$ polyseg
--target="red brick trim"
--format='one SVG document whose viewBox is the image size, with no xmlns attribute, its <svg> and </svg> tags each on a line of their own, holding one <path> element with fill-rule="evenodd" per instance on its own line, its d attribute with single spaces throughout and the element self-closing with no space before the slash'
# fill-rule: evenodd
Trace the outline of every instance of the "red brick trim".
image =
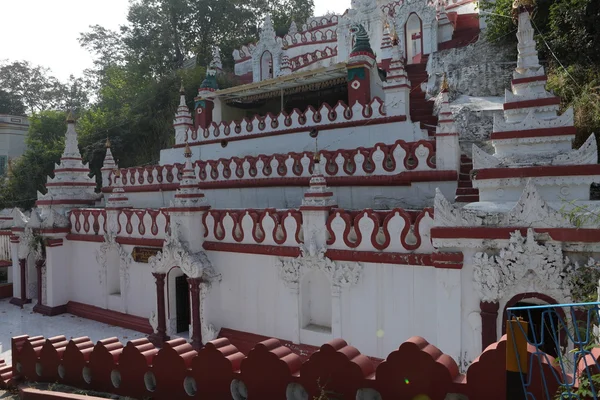
<svg viewBox="0 0 600 400">
<path fill-rule="evenodd" d="M 72 241 L 96 242 L 104 242 L 104 237 L 100 235 L 95 235 L 73 234 L 68 234 L 66 237 L 67 240 Z"/>
<path fill-rule="evenodd" d="M 0 268 L 7 267 L 11 267 L 12 265 L 12 261 L 6 260 L 0 260 Z"/>
<path fill-rule="evenodd" d="M 147 318 L 140 317 L 104 309 L 94 306 L 76 302 L 69 301 L 66 306 L 67 312 L 74 315 L 104 323 L 130 329 L 147 334 L 151 334 L 153 330 Z"/>
<path fill-rule="evenodd" d="M 579 176 L 589 176 L 600 175 L 600 164 L 592 165 L 565 165 L 528 167 L 516 168 L 493 168 L 476 170 L 474 176 L 474 180 L 500 179 L 513 178 L 544 177 Z"/>
<path fill-rule="evenodd" d="M 227 252 L 253 254 L 257 254 L 286 257 L 300 257 L 300 249 L 297 247 L 250 244 L 226 243 L 206 241 L 203 246 L 205 250 Z"/>
<path fill-rule="evenodd" d="M 426 182 L 432 182 L 455 181 L 458 179 L 458 173 L 453 170 L 430 170 L 428 171 L 404 171 L 396 175 L 360 176 L 338 176 L 326 177 L 327 183 L 331 187 L 354 186 L 409 186 L 413 183 Z M 311 177 L 296 177 L 292 178 L 270 178 L 256 179 L 228 180 L 212 182 L 200 183 L 199 188 L 204 190 L 213 189 L 272 187 L 287 187 L 308 186 L 310 181 Z M 151 192 L 166 191 L 172 191 L 178 189 L 178 184 L 154 184 L 152 185 L 126 186 L 122 189 L 127 193 Z M 110 193 L 113 189 L 110 187 L 101 189 L 104 193 Z"/>
<path fill-rule="evenodd" d="M 407 84 L 400 84 L 398 85 L 386 86 L 382 89 L 384 89 L 384 91 L 389 89 L 402 88 L 411 88 L 411 86 Z M 395 76 L 394 78 L 396 78 Z"/>
<path fill-rule="evenodd" d="M 535 129 L 520 131 L 515 131 L 493 132 L 491 135 L 491 140 L 513 139 L 526 138 L 540 137 L 553 136 L 565 136 L 574 135 L 577 133 L 577 129 L 573 126 L 568 127 L 559 127 L 551 128 Z"/>
<path fill-rule="evenodd" d="M 236 136 L 225 136 L 214 139 L 197 142 L 193 142 L 189 143 L 189 146 L 195 146 L 220 143 L 224 140 L 229 142 L 233 141 L 250 139 L 302 132 L 306 132 L 311 127 L 305 126 L 302 127 L 294 128 L 266 133 L 258 133 L 250 135 Z M 351 127 L 373 125 L 384 124 L 394 122 L 402 122 L 407 120 L 407 116 L 389 116 L 391 117 L 386 117 L 357 121 L 350 121 L 338 123 L 324 124 L 315 126 L 320 132 L 347 127 Z M 172 147 L 175 148 L 181 148 L 185 147 L 185 144 L 178 144 Z"/>
<path fill-rule="evenodd" d="M 46 241 L 47 247 L 59 247 L 63 245 L 63 239 L 49 239 Z"/>
<path fill-rule="evenodd" d="M 518 230 L 525 236 L 527 232 L 527 228 L 517 227 L 431 227 L 431 237 L 437 239 L 456 239 L 460 238 L 469 239 L 482 239 L 486 240 L 493 239 L 509 239 L 510 234 Z M 600 242 L 600 229 L 562 228 L 534 228 L 536 233 L 547 233 L 554 241 L 569 242 L 582 242 L 589 243 Z"/>
<path fill-rule="evenodd" d="M 433 266 L 431 258 L 431 254 L 403 253 L 364 251 L 345 250 L 333 249 L 328 249 L 325 254 L 329 259 L 337 261 L 346 261 L 363 262 L 378 263 L 395 264 L 421 266 Z"/>
<path fill-rule="evenodd" d="M 31 299 L 27 299 L 23 300 L 20 298 L 13 297 L 10 301 L 9 303 L 14 305 L 22 307 L 24 304 L 28 304 L 32 302 L 32 300 Z"/>
<path fill-rule="evenodd" d="M 117 237 L 116 242 L 123 245 L 144 246 L 162 248 L 164 243 L 164 239 L 149 239 L 139 238 L 121 237 Z"/>
<path fill-rule="evenodd" d="M 518 101 L 514 102 L 504 103 L 503 109 L 506 110 L 535 107 L 539 107 L 555 105 L 560 105 L 561 101 L 559 97 L 549 97 L 551 98 L 532 99 L 534 100 Z"/>
<path fill-rule="evenodd" d="M 95 201 L 93 200 L 81 200 L 73 199 L 71 200 L 40 200 L 36 201 L 36 205 L 90 205 L 95 205 Z"/>
<path fill-rule="evenodd" d="M 101 400 L 106 399 L 99 397 L 87 395 L 80 395 L 72 393 L 68 393 L 45 390 L 41 390 L 29 387 L 19 386 L 19 399 L 24 400 Z"/>
<path fill-rule="evenodd" d="M 543 76 L 526 77 L 528 78 L 513 79 L 511 83 L 513 84 L 511 85 L 516 85 L 526 83 L 540 81 L 547 81 L 547 75 L 541 75 Z"/>
<path fill-rule="evenodd" d="M 11 298 L 13 295 L 13 284 L 11 283 L 6 283 L 4 284 L 0 284 L 0 299 Z"/>
<path fill-rule="evenodd" d="M 48 305 L 43 305 L 38 303 L 34 306 L 33 311 L 40 314 L 47 316 L 54 316 L 62 314 L 67 313 L 67 305 L 63 305 L 54 307 L 46 306 Z"/>
<path fill-rule="evenodd" d="M 437 268 L 444 269 L 462 269 L 463 265 L 463 261 L 464 257 L 462 252 L 458 252 L 454 253 L 435 253 L 431 254 L 431 258 L 433 266 Z"/>
</svg>

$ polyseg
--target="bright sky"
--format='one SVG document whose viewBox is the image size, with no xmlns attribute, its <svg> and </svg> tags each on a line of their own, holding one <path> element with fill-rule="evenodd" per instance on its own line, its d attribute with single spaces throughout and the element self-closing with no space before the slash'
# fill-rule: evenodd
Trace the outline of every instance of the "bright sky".
<svg viewBox="0 0 600 400">
<path fill-rule="evenodd" d="M 78 44 L 79 33 L 87 31 L 89 26 L 98 24 L 110 29 L 115 29 L 126 21 L 128 0 L 27 0 L 11 1 L 0 1 L 0 15 L 2 20 L 0 24 L 0 60 L 26 60 L 32 63 L 50 68 L 57 79 L 66 80 L 71 73 L 79 77 L 83 70 L 92 65 L 92 57 Z M 315 0 L 315 15 L 321 15 L 329 11 L 341 13 L 350 7 L 350 0 Z"/>
</svg>

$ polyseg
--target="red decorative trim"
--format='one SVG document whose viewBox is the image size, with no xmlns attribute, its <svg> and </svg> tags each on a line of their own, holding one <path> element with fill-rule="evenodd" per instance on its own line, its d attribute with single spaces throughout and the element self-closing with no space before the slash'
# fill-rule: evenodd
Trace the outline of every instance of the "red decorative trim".
<svg viewBox="0 0 600 400">
<path fill-rule="evenodd" d="M 400 85 L 387 86 L 383 88 L 385 92 L 385 90 L 386 90 L 398 88 L 411 88 L 411 86 L 407 84 L 398 84 Z"/>
<path fill-rule="evenodd" d="M 577 134 L 577 129 L 573 126 L 568 127 L 559 127 L 551 128 L 535 129 L 520 131 L 515 131 L 493 132 L 491 135 L 491 140 L 513 139 L 526 138 L 538 137 L 555 136 L 568 136 Z"/>
<path fill-rule="evenodd" d="M 512 85 L 516 85 L 520 84 L 533 82 L 540 81 L 547 81 L 547 75 L 543 75 L 541 76 L 537 76 L 524 78 L 514 79 L 511 81 Z"/>
<path fill-rule="evenodd" d="M 63 172 L 85 172 L 89 173 L 90 172 L 89 168 L 59 168 L 54 170 L 54 173 Z"/>
<path fill-rule="evenodd" d="M 325 255 L 332 260 L 339 261 L 351 261 L 360 262 L 381 263 L 420 266 L 434 266 L 431 258 L 431 254 L 403 253 L 385 252 L 361 251 L 347 250 L 328 249 Z"/>
<path fill-rule="evenodd" d="M 0 268 L 11 267 L 12 267 L 12 261 L 4 260 L 0 260 Z"/>
<path fill-rule="evenodd" d="M 43 205 L 94 205 L 96 201 L 92 200 L 80 200 L 76 199 L 68 200 L 64 199 L 66 200 L 40 200 L 36 201 L 36 205 L 38 206 Z"/>
<path fill-rule="evenodd" d="M 0 232 L 0 236 L 10 236 L 12 235 L 12 231 L 10 230 L 1 230 Z"/>
<path fill-rule="evenodd" d="M 204 194 L 179 194 L 179 193 L 174 196 L 176 198 L 201 198 L 205 197 Z"/>
<path fill-rule="evenodd" d="M 0 284 L 0 299 L 11 298 L 13 295 L 13 284 L 11 283 L 7 283 L 5 284 Z"/>
<path fill-rule="evenodd" d="M 508 239 L 512 233 L 518 230 L 525 236 L 527 232 L 527 228 L 517 227 L 431 227 L 431 237 L 437 239 L 455 239 L 459 238 L 474 239 Z M 600 242 L 600 229 L 562 228 L 534 228 L 536 233 L 548 233 L 553 240 L 563 242 L 583 242 L 587 243 Z"/>
<path fill-rule="evenodd" d="M 72 241 L 76 241 L 95 242 L 104 242 L 104 237 L 100 235 L 94 235 L 74 234 L 68 234 L 66 237 L 67 240 Z"/>
<path fill-rule="evenodd" d="M 46 306 L 48 305 L 43 305 L 38 303 L 34 306 L 33 311 L 40 314 L 47 316 L 54 316 L 62 314 L 67 313 L 67 305 L 63 305 L 54 307 Z"/>
<path fill-rule="evenodd" d="M 505 110 L 517 109 L 535 107 L 539 107 L 555 105 L 560 105 L 561 101 L 559 97 L 551 97 L 549 98 L 545 98 L 529 100 L 504 103 L 503 108 Z"/>
<path fill-rule="evenodd" d="M 311 198 L 324 197 L 333 196 L 333 192 L 314 193 L 310 193 L 308 192 L 304 194 L 305 199 L 306 198 Z"/>
<path fill-rule="evenodd" d="M 82 161 L 82 159 L 80 156 L 79 158 L 75 157 L 61 157 L 60 160 L 69 160 L 78 161 Z"/>
<path fill-rule="evenodd" d="M 63 239 L 48 239 L 46 242 L 47 246 L 50 247 L 59 247 L 63 245 Z"/>
<path fill-rule="evenodd" d="M 458 133 L 437 133 L 436 132 L 435 137 L 444 137 L 457 136 L 460 134 Z"/>
<path fill-rule="evenodd" d="M 9 303 L 14 305 L 22 307 L 23 305 L 31 303 L 33 301 L 30 299 L 24 299 L 13 297 L 10 301 Z"/>
<path fill-rule="evenodd" d="M 446 9 L 447 10 L 458 7 L 462 5 L 468 4 L 478 1 L 476 0 L 462 0 L 464 1 L 459 1 L 455 3 L 449 4 L 445 7 Z"/>
<path fill-rule="evenodd" d="M 407 120 L 407 116 L 392 116 L 388 117 L 376 118 L 375 119 L 356 121 L 351 121 L 319 125 L 316 126 L 320 132 L 341 128 L 383 124 L 394 122 L 402 122 Z M 230 136 L 226 139 L 228 142 L 242 140 L 252 139 L 262 137 L 276 136 L 284 134 L 288 134 L 301 132 L 304 133 L 307 131 L 307 126 L 265 133 L 258 133 L 249 135 L 237 136 Z M 214 139 L 198 142 L 189 143 L 189 146 L 195 146 L 219 143 L 224 139 L 219 137 Z M 178 144 L 172 147 L 175 148 L 181 148 L 185 147 L 185 144 Z"/>
<path fill-rule="evenodd" d="M 95 183 L 89 182 L 68 182 L 60 183 L 62 182 L 58 182 L 56 183 L 46 183 L 46 187 L 64 187 L 62 186 L 71 187 L 95 187 L 96 185 Z"/>
<path fill-rule="evenodd" d="M 117 243 L 124 245 L 142 246 L 155 247 L 162 248 L 164 243 L 164 239 L 150 239 L 140 238 L 120 237 L 116 238 Z"/>
<path fill-rule="evenodd" d="M 326 39 L 318 41 L 317 40 L 313 41 L 302 42 L 296 43 L 291 43 L 288 41 L 287 49 L 304 46 L 312 45 L 316 44 L 333 43 L 337 43 L 337 36 L 336 38 Z M 324 49 L 320 51 L 324 52 Z M 319 61 L 321 60 L 320 58 Z"/>
<path fill-rule="evenodd" d="M 431 258 L 433 264 L 436 268 L 445 269 L 462 269 L 463 265 L 463 259 L 464 257 L 462 252 L 455 253 L 432 253 Z"/>
<path fill-rule="evenodd" d="M 205 241 L 203 246 L 205 250 L 227 252 L 253 254 L 258 254 L 275 256 L 286 257 L 300 257 L 300 250 L 298 247 L 282 246 L 274 246 L 254 244 L 226 243 Z"/>
<path fill-rule="evenodd" d="M 340 177 L 330 176 L 326 177 L 328 186 L 332 187 L 351 186 L 409 186 L 413 183 L 420 182 L 436 182 L 455 181 L 459 178 L 457 172 L 452 170 L 434 170 L 432 171 L 404 171 L 396 175 L 364 176 L 344 176 Z M 258 187 L 275 187 L 308 186 L 310 181 L 310 177 L 301 177 L 297 178 L 274 178 L 248 179 L 227 181 L 205 182 L 199 184 L 200 189 L 218 189 L 235 188 Z M 146 185 L 123 187 L 124 191 L 128 193 L 147 192 L 170 191 L 176 190 L 178 184 L 156 185 Z M 111 188 L 103 188 L 103 192 L 110 192 Z"/>
<path fill-rule="evenodd" d="M 76 302 L 69 301 L 66 306 L 68 313 L 81 317 L 104 323 L 138 331 L 147 334 L 151 334 L 153 330 L 149 323 L 148 319 L 140 317 L 109 310 L 107 310 L 94 306 Z"/>
<path fill-rule="evenodd" d="M 493 168 L 476 170 L 474 178 L 476 180 L 498 179 L 515 178 L 542 177 L 582 176 L 589 176 L 600 175 L 600 164 L 595 164 L 591 165 L 562 165 L 513 168 Z"/>
</svg>

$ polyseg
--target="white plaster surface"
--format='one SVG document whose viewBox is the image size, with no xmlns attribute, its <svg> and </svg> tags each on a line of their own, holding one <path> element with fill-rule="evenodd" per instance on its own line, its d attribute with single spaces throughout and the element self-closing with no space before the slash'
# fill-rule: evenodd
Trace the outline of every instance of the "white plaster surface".
<svg viewBox="0 0 600 400">
<path fill-rule="evenodd" d="M 146 337 L 146 334 L 97 322 L 67 314 L 51 317 L 44 316 L 33 312 L 33 304 L 28 304 L 22 309 L 9 303 L 8 299 L 0 301 L 0 359 L 4 359 L 7 363 L 11 364 L 11 337 L 27 334 L 33 336 L 41 335 L 47 338 L 60 335 L 64 335 L 68 339 L 85 336 L 89 337 L 93 342 L 110 337 L 116 337 L 124 344 L 130 340 Z"/>
</svg>

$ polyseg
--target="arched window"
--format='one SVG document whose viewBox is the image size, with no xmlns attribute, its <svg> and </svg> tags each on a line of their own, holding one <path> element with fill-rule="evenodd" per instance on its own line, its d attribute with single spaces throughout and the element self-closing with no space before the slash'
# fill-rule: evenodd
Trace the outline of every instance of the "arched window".
<svg viewBox="0 0 600 400">
<path fill-rule="evenodd" d="M 410 64 L 419 63 L 421 59 L 423 43 L 422 21 L 416 13 L 411 13 L 405 25 L 405 32 L 407 63 Z"/>
<path fill-rule="evenodd" d="M 264 80 L 273 78 L 273 58 L 272 54 L 268 51 L 266 51 L 262 54 L 260 63 L 261 69 L 261 80 Z"/>
</svg>

